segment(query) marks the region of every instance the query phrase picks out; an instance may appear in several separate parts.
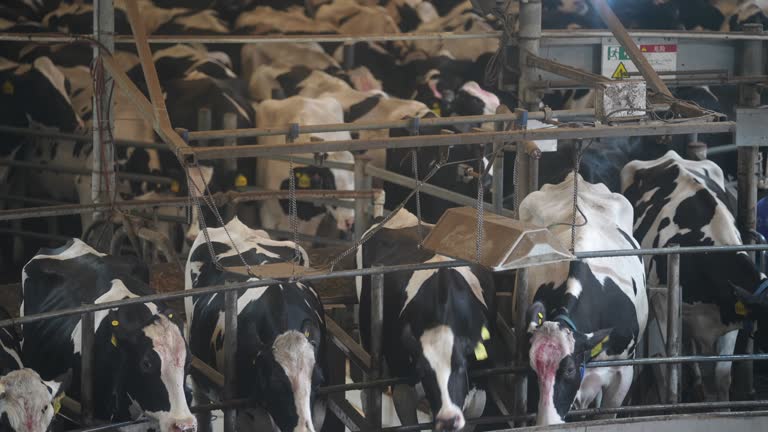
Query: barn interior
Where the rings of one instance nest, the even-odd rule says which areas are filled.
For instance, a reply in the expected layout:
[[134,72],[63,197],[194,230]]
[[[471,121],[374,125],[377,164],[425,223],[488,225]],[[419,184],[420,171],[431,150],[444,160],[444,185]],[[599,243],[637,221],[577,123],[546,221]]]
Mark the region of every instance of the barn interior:
[[[8,0],[0,5],[0,325],[0,345],[9,354],[14,348],[3,337],[16,338],[18,366],[32,368],[46,356],[25,338],[66,338],[67,357],[49,357],[77,371],[44,430],[293,431],[510,430],[546,425],[555,430],[614,428],[678,430],[768,427],[768,360],[759,332],[765,300],[768,241],[768,169],[765,101],[768,3],[753,0]],[[580,403],[585,387],[549,420],[543,414],[530,317],[545,274],[601,261],[622,279],[632,273],[615,260],[637,261],[644,275],[626,290],[640,322],[625,353],[611,357],[607,348],[580,361],[580,383],[610,368],[630,368],[634,373],[617,407],[608,404],[609,384],[590,403]],[[482,407],[448,400],[460,412],[447,423],[441,416],[453,383],[434,401],[424,383],[416,387],[413,418],[405,418],[398,389],[420,380],[396,373],[389,339],[404,326],[406,308],[433,306],[415,300],[431,276],[450,269],[463,276],[489,317],[467,351],[466,383],[483,391]],[[184,377],[193,424],[172,420],[138,403],[104,418],[99,382],[106,367],[99,341],[141,303],[179,325],[188,351]],[[623,247],[585,246],[616,207],[590,207],[592,185],[632,209],[627,169],[654,159],[685,167],[696,165],[695,184],[711,190],[712,215],[698,207],[654,224],[638,203]],[[319,319],[317,334],[300,319],[294,329],[311,342],[322,380],[312,380],[310,415],[293,406],[300,385],[291,380],[293,394],[243,395],[251,378],[238,361],[267,331],[255,328],[274,315],[284,324],[296,321],[293,302],[305,303]],[[716,293],[699,298],[689,293],[713,274],[727,273],[725,254],[746,256],[757,279],[746,292],[734,288],[742,276],[726,277]],[[111,298],[101,289],[103,273],[79,273],[65,263],[86,257],[146,288]],[[269,289],[296,289],[317,297],[283,299],[289,306],[255,306]],[[692,335],[718,332],[723,321],[731,334],[730,346],[708,351]],[[597,334],[572,324],[566,312],[545,310],[570,335]],[[619,310],[599,276],[604,308]],[[30,293],[39,286],[60,291],[44,301]],[[719,307],[716,317],[697,315],[700,302]],[[266,413],[266,424],[242,420],[250,412]],[[558,202],[545,199],[557,187],[568,187]],[[6,382],[0,376],[0,413],[3,409]],[[682,206],[679,195],[658,205]],[[42,265],[57,260],[66,273]],[[444,318],[458,335],[456,317]],[[651,172],[643,181],[667,181]],[[402,290],[398,305],[387,295]],[[58,378],[38,368],[40,379]],[[51,328],[77,328],[66,335]],[[410,225],[398,225],[406,212]],[[402,239],[391,233],[409,229]]]

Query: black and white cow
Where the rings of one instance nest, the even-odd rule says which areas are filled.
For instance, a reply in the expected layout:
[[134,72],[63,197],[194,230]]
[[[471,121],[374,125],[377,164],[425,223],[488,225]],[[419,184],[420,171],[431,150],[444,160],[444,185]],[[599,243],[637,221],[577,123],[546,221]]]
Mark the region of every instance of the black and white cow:
[[[571,407],[586,408],[602,393],[602,407],[617,407],[622,404],[633,380],[633,366],[584,369],[585,363],[595,359],[603,360],[633,358],[638,341],[645,329],[648,313],[643,265],[640,257],[631,256],[616,258],[599,258],[535,266],[529,270],[529,284],[531,288],[531,302],[527,314],[530,343],[530,364],[537,376],[539,395],[537,415],[537,425],[561,424]],[[637,242],[631,237],[632,207],[622,195],[610,192],[603,184],[591,184],[579,178],[578,204],[581,211],[578,218],[574,248],[578,251],[628,249],[638,248]],[[550,229],[564,245],[571,242],[571,220],[573,208],[573,173],[558,185],[547,185],[526,197],[520,204],[520,220]]]
[[[60,406],[59,402],[71,379],[71,372],[66,372],[55,380],[45,381],[32,369],[22,368],[20,338],[13,327],[0,328],[0,429],[12,432],[46,432]],[[0,308],[0,320],[5,320],[12,317],[4,308]]]
[[[417,423],[416,408],[420,399],[416,386],[420,385],[429,403],[437,431],[457,431],[465,427],[467,418],[474,418],[482,414],[486,400],[485,391],[477,387],[477,383],[469,379],[468,370],[482,364],[492,352],[490,329],[495,321],[495,288],[491,275],[478,266],[386,273],[384,277],[384,313],[382,350],[390,375],[410,377],[409,384],[395,385],[393,397],[398,416],[404,425]],[[405,210],[401,210],[369,239],[357,253],[357,268],[369,268],[374,265],[393,265],[409,263],[431,263],[451,260],[418,247],[419,242],[417,217]],[[360,305],[360,333],[364,346],[370,346],[370,277],[363,277],[356,280]],[[423,224],[421,228],[425,236],[431,229],[432,225]]]
[[[736,227],[734,217],[726,205],[723,171],[712,161],[688,161],[671,151],[661,158],[647,162],[633,161],[622,170],[622,184],[624,194],[635,208],[634,234],[644,248],[684,246],[741,245],[743,240]],[[684,347],[702,355],[733,354],[738,329],[755,327],[750,323],[756,320],[755,347],[762,349],[768,348],[768,315],[765,302],[766,278],[756,268],[746,253],[681,254],[680,279],[683,302]],[[731,362],[720,362],[715,365],[714,382],[697,382],[697,390],[703,390],[708,398],[715,394],[718,400],[729,400]],[[667,284],[666,256],[655,256],[645,262],[649,285]]]
[[[242,410],[237,414],[242,430],[313,432],[321,429],[324,412],[324,404],[315,393],[323,378],[325,328],[322,304],[313,287],[305,283],[285,283],[266,287],[250,288],[239,293],[237,310],[238,318],[237,366],[238,381],[237,397],[254,399],[260,408]],[[250,229],[235,217],[224,227],[207,230],[218,261],[223,267],[242,266],[242,262],[236,251],[240,252],[247,263],[254,267],[267,263],[292,262],[297,246],[294,242],[273,240],[263,231]],[[224,314],[224,295],[220,293],[185,298],[192,353],[213,367],[221,370],[223,366]],[[212,260],[204,236],[201,232],[192,247],[185,270],[185,289],[193,289],[207,286],[258,280],[241,273],[217,270]],[[297,266],[309,265],[306,252],[299,247]],[[205,389],[196,381],[197,391]]]
[[[161,432],[195,432],[197,419],[190,412],[185,390],[185,376],[191,360],[178,317],[161,303],[146,303],[95,312],[94,359],[94,408],[96,417],[108,421],[125,421],[145,415],[159,422]],[[22,270],[23,303],[21,309],[22,315],[31,315],[90,304],[97,304],[151,294],[147,285],[147,268],[136,262],[99,253],[78,239],[73,239],[58,249],[42,249]],[[50,379],[71,368],[75,382],[80,382],[81,340],[82,322],[77,315],[23,325],[23,360],[25,365],[39,372],[43,378]],[[79,395],[79,388],[71,391],[76,399]]]
[[[334,98],[324,97],[314,99],[297,96],[282,100],[269,100],[261,103],[257,109],[257,127],[273,127],[296,123],[303,125],[343,123],[344,119],[341,105]],[[354,177],[351,171],[319,166],[300,166],[295,167],[296,189],[321,189],[354,190]],[[299,221],[299,233],[316,236],[319,225],[326,213],[331,213],[340,232],[349,232],[354,222],[354,210],[344,207],[316,205],[309,203],[298,203],[297,214]],[[259,159],[258,164],[256,184],[269,190],[289,189],[289,162]],[[290,230],[288,200],[265,200],[260,209],[261,223],[264,228]],[[329,132],[325,133],[300,134],[295,142],[310,142],[313,138],[331,141],[351,139],[349,132]],[[350,152],[327,152],[326,159],[330,161],[351,163],[355,160]],[[259,144],[285,144],[286,136],[259,137]],[[314,154],[302,154],[306,158],[312,158]]]

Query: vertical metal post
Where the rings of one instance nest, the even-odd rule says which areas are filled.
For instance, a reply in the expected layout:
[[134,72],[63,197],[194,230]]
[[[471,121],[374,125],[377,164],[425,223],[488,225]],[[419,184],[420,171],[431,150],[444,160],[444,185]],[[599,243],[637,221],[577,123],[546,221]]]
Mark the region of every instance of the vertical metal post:
[[[758,164],[758,158],[759,148],[754,147],[740,147],[736,150],[738,155],[737,172],[737,224],[746,243],[752,243],[751,231],[756,229],[757,186],[759,169]],[[763,51],[764,45],[760,40],[742,42],[739,62],[741,75],[761,75],[765,71]],[[733,384],[735,400],[746,400],[753,392],[753,362],[738,362],[733,365]],[[752,108],[760,106],[760,92],[756,86],[749,84],[739,86],[739,106]],[[750,354],[753,349],[749,343],[750,339],[744,335],[740,335],[737,345],[737,352]],[[756,34],[761,34],[763,30],[762,24],[747,24],[744,29],[745,33]],[[749,255],[754,259],[754,252]]]
[[[518,97],[520,101],[519,107],[531,111],[537,111],[540,98],[534,89],[529,88],[529,83],[536,79],[536,68],[528,64],[527,58],[529,54],[538,55],[542,28],[542,5],[541,0],[521,0],[519,5],[518,62],[520,73],[518,84]],[[538,160],[532,158],[525,153],[524,146],[518,144],[517,149],[516,176],[519,189],[515,191],[517,204],[521,201],[527,194],[538,189]]]
[[354,51],[354,43],[348,43],[343,45],[343,66],[346,71],[353,70],[355,66]]
[[[681,307],[682,298],[680,284],[680,254],[669,254],[667,260],[667,342],[667,356],[674,357],[681,355],[682,312]],[[679,402],[680,377],[680,364],[669,364],[668,377],[667,400],[667,404],[675,404]]]
[[[197,131],[208,131],[212,129],[212,112],[208,107],[203,107],[198,109],[197,118]],[[208,146],[209,144],[208,140],[201,140],[199,143],[200,146]]]
[[81,316],[81,390],[81,418],[83,425],[87,426],[93,424],[94,416],[93,370],[94,359],[93,346],[95,331],[94,313],[86,313]]
[[[94,203],[104,203],[109,202],[111,198],[107,192],[114,194],[116,190],[114,166],[114,144],[107,140],[113,130],[113,107],[107,94],[112,81],[106,69],[102,68],[106,85],[104,92],[94,93],[93,106],[94,121],[92,126],[93,140],[91,189],[91,197]],[[93,47],[94,64],[100,65],[101,49],[107,49],[111,55],[114,51],[114,9],[113,0],[94,0],[93,21],[94,37],[99,43]],[[103,212],[94,212],[93,220],[103,217]]]
[[[224,391],[224,400],[233,400],[236,396],[237,379],[236,372],[236,360],[238,329],[237,328],[237,307],[238,291],[226,291],[225,296],[224,363],[224,376],[225,380]],[[236,427],[236,414],[237,410],[233,408],[224,409],[224,432],[234,432]]]
[[[504,156],[503,145],[500,143],[494,143],[493,147],[494,157],[492,169],[492,199],[494,211],[497,214],[501,214],[504,207],[504,176],[503,172],[504,168]],[[494,126],[496,131],[503,131],[505,126],[504,122],[496,122]],[[501,105],[497,111],[497,113],[509,112],[508,107]]]
[[[514,297],[514,316],[515,336],[517,345],[515,355],[515,365],[526,367],[527,364],[527,346],[528,340],[526,336],[526,312],[529,300],[528,285],[528,271],[525,267],[517,270]],[[527,377],[523,374],[519,374],[515,376],[514,396],[514,414],[517,416],[525,415],[527,411]],[[517,426],[525,426],[525,422],[523,421]]]
[[[237,114],[229,112],[223,114],[222,123],[223,129],[237,129]],[[234,158],[223,160],[224,168],[227,172],[235,174],[236,176],[240,174],[238,170],[238,159]],[[237,212],[237,203],[232,201],[227,203],[225,211],[225,222],[229,221],[234,217]],[[237,146],[237,138],[233,137],[222,139],[222,146]],[[233,187],[237,184],[229,185],[229,187]],[[234,183],[238,183],[236,179]]]
[[[354,234],[355,240],[360,240],[365,232],[368,228],[369,218],[367,213],[368,207],[368,199],[358,198],[355,201],[355,211]],[[354,161],[354,176],[355,190],[371,189],[371,178],[365,172],[365,165],[369,162],[369,158],[365,155],[356,155]]]
[[[371,364],[372,373],[366,375],[367,380],[374,380],[380,377],[381,373],[381,360],[383,336],[383,308],[384,278],[383,274],[375,274],[371,276],[371,344],[370,348]],[[380,388],[371,388],[366,390],[368,393],[367,398],[367,406],[365,411],[366,417],[371,425],[377,429],[381,428],[382,416],[382,393]],[[376,265],[374,269],[380,269],[382,265]]]

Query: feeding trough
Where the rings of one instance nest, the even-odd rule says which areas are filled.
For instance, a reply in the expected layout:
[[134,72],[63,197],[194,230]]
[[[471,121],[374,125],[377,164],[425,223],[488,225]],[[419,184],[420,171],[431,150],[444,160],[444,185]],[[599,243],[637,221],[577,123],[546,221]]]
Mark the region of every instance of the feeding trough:
[[502,271],[570,260],[575,258],[548,229],[494,214],[484,212],[482,221],[483,231],[481,253],[478,261],[476,254],[476,242],[478,222],[477,209],[470,207],[459,207],[447,210],[442,216],[424,241],[424,247],[438,253],[449,257],[478,263],[494,271]]

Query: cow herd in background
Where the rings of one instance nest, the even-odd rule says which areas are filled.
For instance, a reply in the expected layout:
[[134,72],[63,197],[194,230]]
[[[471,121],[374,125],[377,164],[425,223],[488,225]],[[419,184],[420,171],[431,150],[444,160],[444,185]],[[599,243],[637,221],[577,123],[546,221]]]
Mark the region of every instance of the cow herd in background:
[[[224,128],[224,113],[234,116],[237,128],[385,121],[494,113],[502,103],[514,107],[514,99],[485,81],[486,68],[498,45],[495,39],[443,41],[222,45],[180,44],[154,47],[154,58],[172,125],[196,131],[199,107],[211,109],[213,130]],[[577,251],[742,244],[726,185],[735,168],[734,160],[687,160],[682,157],[685,142],[658,142],[643,138],[619,138],[579,144],[561,141],[559,152],[542,156],[540,174],[543,187],[520,202],[519,219],[547,228]],[[593,258],[535,267],[529,273],[531,292],[526,317],[530,365],[537,384],[529,386],[538,424],[561,424],[572,409],[623,405],[635,377],[633,366],[586,368],[588,361],[633,358],[650,316],[646,287],[666,284],[666,257]],[[409,378],[392,388],[393,403],[402,424],[416,424],[419,401],[426,399],[437,431],[472,430],[469,420],[487,411],[486,380],[471,378],[471,370],[504,358],[496,329],[498,279],[482,267],[470,266],[385,274],[383,355],[388,375]],[[159,422],[161,432],[193,432],[198,426],[188,407],[222,398],[210,382],[186,381],[192,354],[218,370],[224,371],[224,293],[189,296],[185,302],[186,321],[162,303],[137,304],[95,313],[95,416],[113,422],[147,416]],[[322,301],[311,283],[290,282],[238,292],[237,398],[251,398],[256,404],[237,413],[240,430],[320,431],[325,419],[327,397],[318,393],[326,372],[326,331]],[[192,1],[140,0],[142,16],[150,34],[355,34],[413,32],[481,32],[493,30],[497,24],[474,12],[469,1],[436,0]],[[83,134],[91,131],[93,88],[89,45],[0,44],[0,124]],[[768,348],[768,280],[742,252],[681,256],[680,281],[683,292],[684,350],[691,354],[733,354],[738,331],[747,330],[759,351]],[[78,315],[26,324],[18,336],[10,328],[0,331],[0,424],[18,432],[46,430],[70,381],[79,383],[82,324]],[[62,247],[40,249],[22,269],[22,316],[150,294],[148,267],[137,259],[107,255],[74,238]],[[302,245],[270,238],[267,229],[288,229],[286,203],[275,199],[253,208],[245,206],[221,228],[207,213],[208,239],[192,224],[186,234],[188,254],[184,275],[187,290],[259,279],[244,268],[277,263],[310,266],[309,257]],[[768,22],[759,2],[716,0],[632,0],[615,4],[616,12],[629,27],[700,30],[739,30],[744,24]],[[357,267],[448,261],[418,245],[450,203],[435,197],[422,196],[422,220],[416,217],[413,200],[386,221],[375,221],[375,234],[357,250]],[[91,4],[14,0],[0,6],[0,31],[92,33]],[[117,147],[119,170],[165,176],[174,182],[117,181],[120,199],[146,199],[188,195],[186,175],[170,152],[122,146]],[[214,192],[252,185],[273,190],[288,189],[288,163],[263,159],[202,165],[192,183]],[[0,166],[4,192],[84,204],[90,201],[90,176]],[[93,145],[59,138],[26,138],[0,132],[0,154],[4,159],[79,168],[90,168]],[[355,215],[347,208],[303,203],[298,208],[299,232],[311,235],[351,231]],[[563,29],[603,27],[589,2],[577,0],[544,1],[544,27]],[[478,124],[353,132],[298,133],[293,142],[331,141],[448,132],[462,134]],[[115,140],[156,142],[152,130],[120,91],[113,91]],[[444,155],[424,147],[413,160],[407,148],[372,153],[372,163],[411,177],[414,163],[422,176]],[[703,365],[692,367],[694,394],[718,401],[730,399],[731,363],[719,362],[710,373]],[[355,189],[352,173],[320,165],[295,168],[297,189]],[[676,94],[711,110],[732,114],[730,89],[678,88]],[[489,175],[472,176],[453,166],[439,171],[430,183],[472,196]],[[370,277],[357,277],[361,344],[370,348]],[[143,92],[146,87],[136,54],[129,45],[119,45],[114,57]],[[472,146],[453,146],[448,161],[476,160],[480,174],[485,155]],[[552,108],[574,106],[586,93],[572,90],[544,97]],[[388,209],[394,209],[409,190],[384,182]],[[121,3],[117,1],[115,27],[120,35],[131,32]],[[352,163],[354,154],[343,151],[305,157]],[[78,238],[91,222],[86,214],[63,234]],[[285,135],[240,140],[238,144],[281,144]],[[580,174],[572,172],[574,152],[583,152]],[[725,143],[720,136],[700,136],[710,147]],[[578,202],[578,217],[572,222],[574,189]],[[77,399],[80,388],[73,384],[68,393]]]

